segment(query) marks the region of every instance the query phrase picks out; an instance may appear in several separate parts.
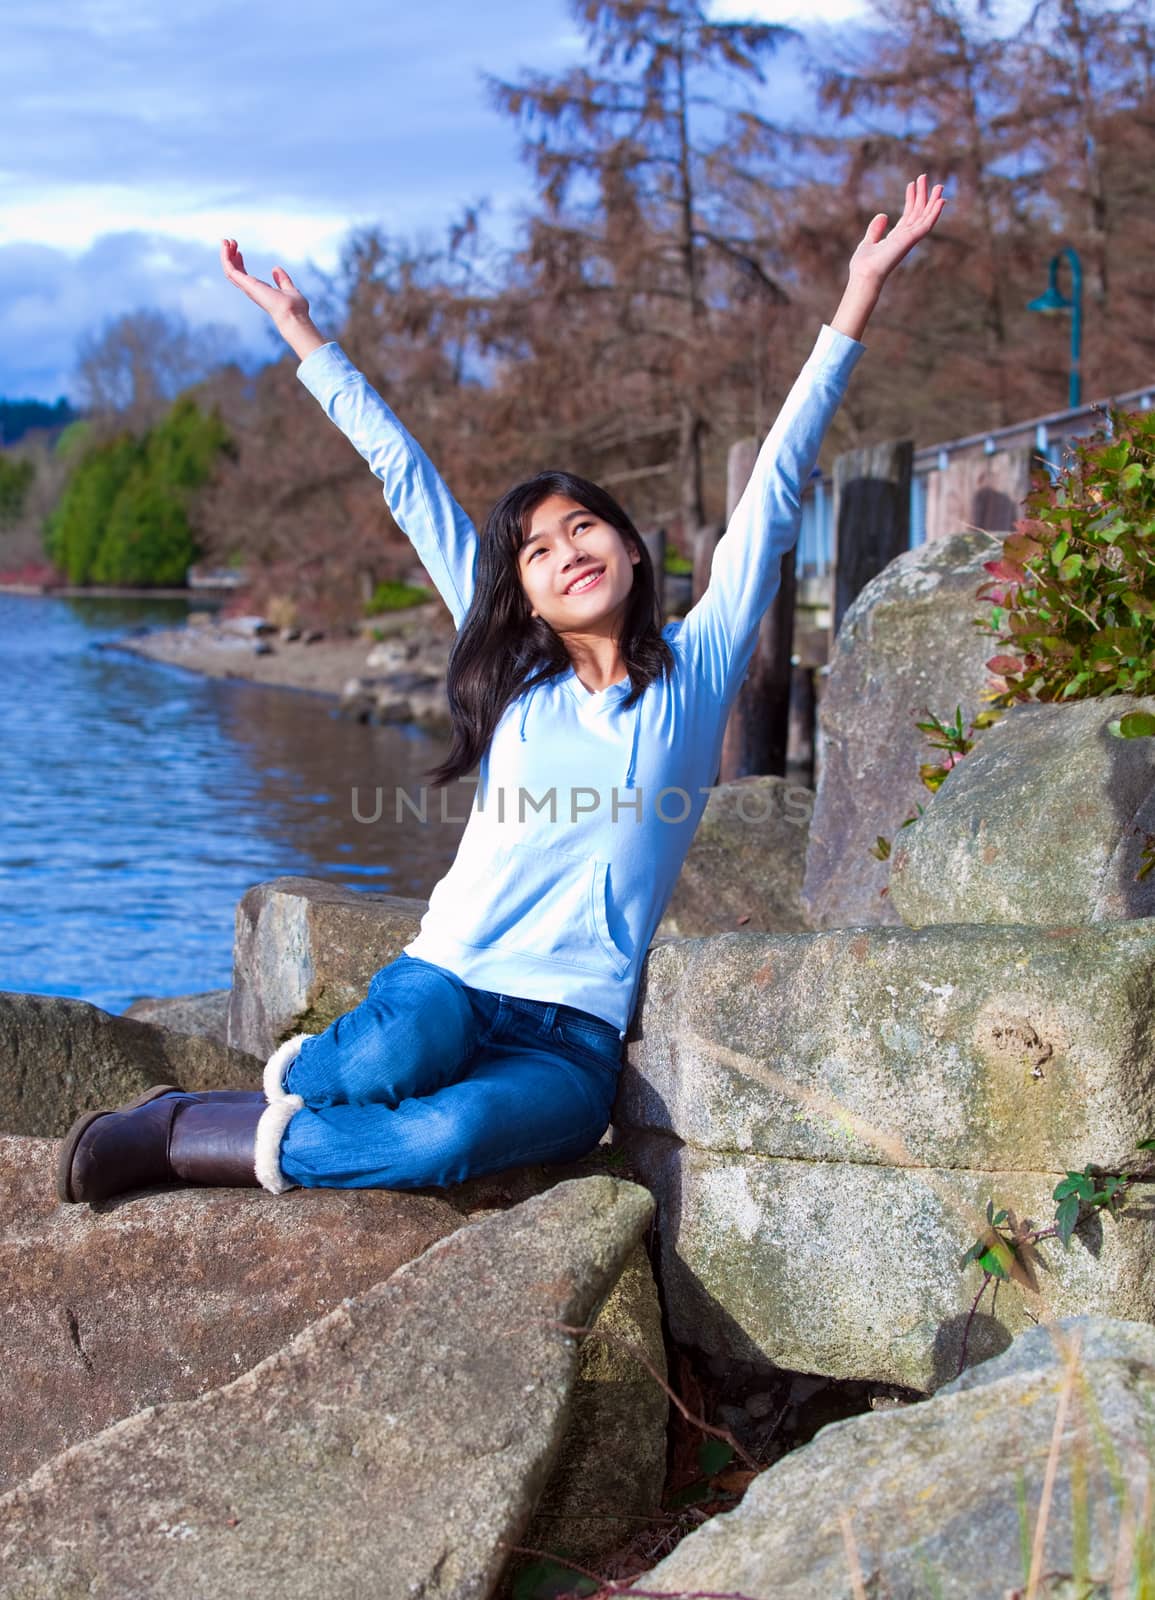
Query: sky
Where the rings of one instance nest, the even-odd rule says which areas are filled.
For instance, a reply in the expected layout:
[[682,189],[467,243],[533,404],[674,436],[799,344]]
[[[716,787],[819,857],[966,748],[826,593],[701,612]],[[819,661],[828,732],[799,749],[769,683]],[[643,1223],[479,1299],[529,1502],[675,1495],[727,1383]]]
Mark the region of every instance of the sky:
[[[330,271],[350,227],[372,223],[409,237],[438,239],[463,206],[488,198],[487,227],[511,239],[520,207],[532,201],[532,178],[518,156],[519,130],[488,101],[482,74],[514,79],[523,68],[556,73],[583,60],[582,42],[564,0],[348,0],[332,11],[312,0],[83,0],[0,0],[0,398],[74,398],[77,342],[125,312],[147,307],[181,313],[191,324],[222,323],[235,333],[237,358],[249,364],[275,353],[265,317],[220,274],[220,236],[237,237],[249,270],[265,278],[277,262],[311,287],[310,263]],[[797,22],[801,0],[713,0],[713,18]],[[862,0],[806,0],[806,19],[836,24],[861,14]],[[775,116],[794,92],[801,111],[806,91],[797,67],[793,84],[776,73]]]

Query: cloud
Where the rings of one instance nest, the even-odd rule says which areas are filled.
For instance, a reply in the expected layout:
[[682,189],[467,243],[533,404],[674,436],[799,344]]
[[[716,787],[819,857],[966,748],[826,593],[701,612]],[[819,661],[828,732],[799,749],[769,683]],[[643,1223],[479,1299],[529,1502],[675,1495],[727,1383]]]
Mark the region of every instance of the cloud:
[[[79,338],[122,314],[148,305],[181,313],[192,326],[215,322],[235,329],[237,361],[248,367],[273,358],[279,344],[264,315],[223,278],[215,248],[162,234],[134,231],[103,235],[79,255],[42,243],[0,245],[0,395],[54,400],[61,393],[76,398],[74,371]],[[285,259],[284,264],[307,293],[314,291],[307,264]]]
[[161,7],[130,0],[73,0],[65,7],[6,0],[0,67],[0,394],[49,397],[69,391],[77,337],[123,311],[149,304],[236,326],[243,349],[270,354],[263,317],[223,281],[215,255],[222,234],[238,237],[251,269],[266,277],[274,261],[298,275],[307,259],[331,269],[350,226],[373,222],[394,233],[439,235],[464,205],[491,195],[493,225],[506,228],[529,185],[517,158],[517,130],[487,103],[480,72],[510,75],[529,62],[549,70],[572,60],[575,46],[564,37],[565,0],[488,0],[484,6],[429,0],[418,6],[348,0],[329,14],[302,0],[253,0],[243,7],[217,0],[169,0]]
[[[70,0],[67,6],[45,6],[42,0],[5,0],[0,72],[0,394],[47,397],[70,392],[77,339],[122,312],[150,306],[181,311],[192,322],[225,322],[237,328],[238,356],[272,354],[263,316],[224,282],[215,257],[221,234],[237,237],[251,269],[265,278],[276,261],[298,276],[309,259],[331,270],[350,227],[374,222],[392,233],[437,238],[466,204],[489,197],[489,232],[507,240],[532,184],[518,157],[519,130],[487,100],[482,73],[514,80],[525,69],[558,72],[586,55],[567,0],[420,0],[347,0],[327,11],[306,0],[164,0]],[[765,15],[773,0],[716,0],[715,14]],[[792,73],[784,68],[775,87],[780,110],[792,91]],[[818,0],[821,6],[850,6],[855,0]]]
[[515,70],[517,55],[549,68],[566,57],[553,14],[562,15],[562,0],[491,0],[483,7],[439,1],[413,6],[347,0],[318,26],[317,7],[298,0],[237,5],[216,0],[170,0],[155,9],[114,0],[73,0],[63,9],[8,0],[0,68],[0,197],[5,239],[32,218],[42,223],[55,195],[59,228],[68,226],[69,198],[83,192],[113,196],[120,214],[134,201],[138,223],[151,202],[159,226],[180,213],[243,216],[254,209],[344,218],[397,211],[412,219],[440,217],[516,169],[516,132],[488,104],[479,74]]

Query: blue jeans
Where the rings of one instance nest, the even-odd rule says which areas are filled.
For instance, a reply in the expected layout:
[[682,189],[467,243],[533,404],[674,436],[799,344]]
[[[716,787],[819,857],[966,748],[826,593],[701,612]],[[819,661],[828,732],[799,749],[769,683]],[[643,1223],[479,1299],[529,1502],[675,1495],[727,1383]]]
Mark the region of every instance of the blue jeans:
[[401,1189],[453,1185],[472,1177],[527,1163],[575,1161],[596,1146],[611,1120],[623,1044],[614,1026],[576,1008],[477,990],[440,966],[402,954],[374,975],[364,1002],[304,1042],[282,1078],[285,1090],[301,1096],[305,1106],[291,1117],[281,1144],[280,1163],[284,1177],[298,1186]]

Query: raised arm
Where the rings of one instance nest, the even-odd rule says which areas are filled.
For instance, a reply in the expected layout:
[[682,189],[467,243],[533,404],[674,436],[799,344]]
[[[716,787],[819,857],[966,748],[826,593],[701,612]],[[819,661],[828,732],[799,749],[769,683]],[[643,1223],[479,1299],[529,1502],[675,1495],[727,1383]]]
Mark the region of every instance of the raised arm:
[[221,261],[226,277],[262,308],[300,359],[297,376],[382,482],[385,499],[399,527],[406,535],[460,627],[473,597],[477,533],[424,451],[377,392],[334,341],[327,341],[310,320],[308,302],[281,267],[273,267],[274,285],[247,274],[235,240],[224,239],[221,245]]
[[830,324],[823,325],[810,355],[762,445],[748,483],[715,550],[707,589],[682,622],[678,636],[722,701],[730,701],[741,686],[754,650],[761,620],[778,590],[782,557],[796,542],[801,519],[801,497],[828,427],[840,403],[852,371],[866,349],[860,341],[888,274],[933,226],[945,204],[940,184],[928,195],[925,174],[908,186],[904,215],[888,236],[884,213],[873,218],[851,261],[846,291]]

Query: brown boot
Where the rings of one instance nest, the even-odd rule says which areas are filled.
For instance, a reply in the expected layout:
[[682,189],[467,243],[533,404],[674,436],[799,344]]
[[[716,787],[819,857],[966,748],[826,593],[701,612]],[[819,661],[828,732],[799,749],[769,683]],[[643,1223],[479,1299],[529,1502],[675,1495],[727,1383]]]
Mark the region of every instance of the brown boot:
[[[261,1092],[217,1091],[222,1098],[209,1099],[162,1085],[133,1102],[111,1111],[89,1113],[77,1120],[63,1142],[57,1166],[57,1192],[62,1201],[96,1203],[123,1192],[169,1183],[186,1183],[225,1186],[259,1186],[255,1164],[258,1124],[269,1109]],[[293,1108],[287,1106],[272,1118],[279,1126],[267,1130],[266,1143],[278,1142]],[[271,1143],[266,1166],[271,1158],[270,1183],[278,1192],[292,1186],[281,1178]]]
[[249,1090],[224,1090],[196,1091],[196,1098],[202,1102],[212,1102],[246,1104],[268,1104],[263,1089],[251,1089]]

